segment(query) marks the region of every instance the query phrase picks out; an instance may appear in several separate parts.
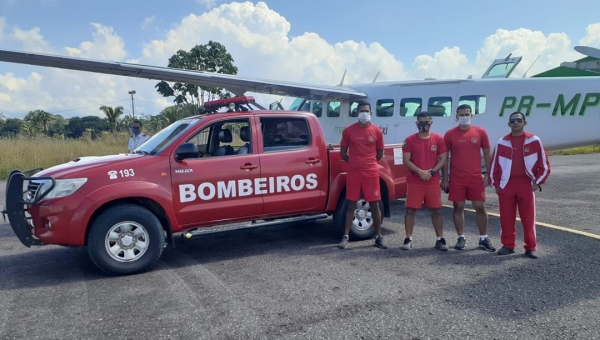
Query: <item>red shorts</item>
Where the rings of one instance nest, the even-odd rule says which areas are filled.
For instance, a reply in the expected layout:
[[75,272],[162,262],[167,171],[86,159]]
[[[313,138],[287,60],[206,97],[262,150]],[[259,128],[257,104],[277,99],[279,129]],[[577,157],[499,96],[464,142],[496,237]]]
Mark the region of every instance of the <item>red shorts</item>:
[[474,178],[472,179],[454,179],[450,180],[449,185],[449,191],[448,200],[453,202],[470,200],[471,201],[486,201],[486,194],[482,178]]
[[381,200],[379,177],[368,176],[367,177],[356,171],[348,171],[346,178],[346,199],[353,201],[357,201],[361,199],[361,191],[366,202],[372,202]]
[[423,184],[417,183],[407,182],[406,204],[405,205],[407,208],[418,209],[422,208],[423,201],[427,208],[437,209],[442,207],[441,195],[441,191],[439,183],[437,182],[429,184]]

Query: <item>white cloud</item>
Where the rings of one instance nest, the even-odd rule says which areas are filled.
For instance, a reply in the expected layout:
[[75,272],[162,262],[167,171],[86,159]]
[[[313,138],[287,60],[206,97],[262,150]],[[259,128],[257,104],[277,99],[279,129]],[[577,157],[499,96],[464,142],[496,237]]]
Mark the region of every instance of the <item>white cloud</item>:
[[198,2],[199,3],[210,9],[215,7],[218,1],[216,0],[197,0]]
[[140,25],[140,28],[143,30],[148,29],[156,19],[156,16],[152,15],[153,16],[147,17],[145,18]]
[[28,51],[37,52],[47,52],[52,49],[44,39],[40,32],[40,27],[35,27],[29,30],[23,30],[17,27],[13,29],[13,36],[12,38],[22,44],[23,48]]
[[112,60],[121,61],[127,55],[124,42],[114,31],[113,27],[109,27],[96,23],[90,23],[95,29],[93,36],[93,41],[85,41],[80,44],[79,48],[69,47],[65,47],[65,49],[69,55],[73,56],[104,60]]
[[[515,56],[523,56],[523,60],[512,76],[519,77],[539,58],[527,74],[531,75],[558,66],[561,62],[579,59],[581,55],[573,50],[571,40],[565,33],[545,33],[524,28],[513,30],[499,29],[483,41],[476,55],[469,56],[462,52],[459,46],[442,46],[432,55],[419,55],[405,64],[397,59],[381,43],[349,41],[329,43],[315,33],[309,32],[296,36],[290,36],[291,23],[261,1],[256,4],[246,2],[220,5],[203,14],[189,14],[158,39],[147,42],[141,50],[126,51],[124,39],[110,27],[92,22],[92,40],[81,42],[78,46],[60,47],[49,46],[38,27],[29,30],[15,29],[10,34],[5,30],[6,22],[0,17],[0,37],[20,41],[25,50],[49,53],[55,49],[58,53],[87,58],[134,62],[153,65],[165,66],[169,58],[179,49],[188,50],[197,44],[206,44],[210,40],[221,42],[232,55],[241,76],[322,84],[337,85],[346,69],[345,85],[370,81],[381,71],[377,81],[434,78],[465,78],[470,75],[478,79],[494,59],[503,58],[511,53]],[[5,112],[18,112],[20,116],[33,109],[42,108],[51,112],[74,108],[87,107],[91,108],[61,113],[68,117],[74,114],[100,116],[99,105],[124,106],[126,113],[130,113],[130,97],[127,92],[135,89],[136,114],[156,114],[164,107],[172,104],[172,99],[159,96],[154,87],[156,81],[46,68],[32,68],[36,73],[26,77],[16,77],[12,73],[0,74],[0,95]],[[579,43],[596,47],[600,45],[600,23],[587,26],[586,37],[574,37]],[[282,99],[274,96],[255,95],[259,103],[266,107],[274,99]],[[150,16],[143,23],[152,23],[156,19]]]
[[582,45],[589,46],[599,48],[600,46],[600,23],[598,23],[594,24],[588,25],[586,29],[587,35],[578,42]]

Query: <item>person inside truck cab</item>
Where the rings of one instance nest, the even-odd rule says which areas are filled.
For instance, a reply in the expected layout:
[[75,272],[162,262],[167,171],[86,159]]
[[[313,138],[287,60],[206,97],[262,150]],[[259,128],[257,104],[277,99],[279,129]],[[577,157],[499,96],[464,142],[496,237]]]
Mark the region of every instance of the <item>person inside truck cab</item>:
[[132,124],[131,129],[132,137],[130,137],[128,144],[128,152],[132,152],[139,146],[149,139],[151,137],[146,134],[142,132],[142,124],[139,120],[135,120]]
[[358,121],[344,129],[342,133],[341,148],[340,152],[342,157],[348,164],[346,180],[346,198],[349,202],[346,215],[344,235],[338,247],[343,250],[347,247],[349,240],[349,232],[353,221],[357,203],[361,198],[361,194],[370,205],[376,237],[374,245],[383,249],[387,249],[381,234],[382,213],[379,208],[379,201],[381,200],[379,178],[378,161],[383,157],[384,143],[382,130],[370,122],[371,116],[371,107],[369,103],[361,101],[357,105],[358,115]]

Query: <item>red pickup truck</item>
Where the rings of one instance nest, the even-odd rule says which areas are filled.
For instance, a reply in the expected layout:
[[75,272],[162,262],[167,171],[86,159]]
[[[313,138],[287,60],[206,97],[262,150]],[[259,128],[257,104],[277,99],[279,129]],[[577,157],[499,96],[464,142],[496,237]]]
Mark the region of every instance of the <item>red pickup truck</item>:
[[[247,227],[297,220],[315,220],[333,215],[334,225],[342,231],[347,203],[345,199],[345,176],[347,165],[341,158],[338,146],[327,145],[318,118],[308,112],[266,110],[233,112],[212,113],[181,119],[156,134],[132,153],[94,157],[81,157],[30,175],[42,168],[11,172],[6,189],[6,206],[4,210],[15,233],[25,246],[49,244],[72,246],[87,246],[90,258],[102,270],[111,274],[129,274],[148,269],[159,259],[165,247],[174,245],[174,234],[189,235],[220,226],[248,222]],[[386,147],[384,158],[379,162],[383,216],[390,217],[390,202],[405,195],[407,168],[394,159],[394,148],[401,149],[400,145]],[[368,202],[359,202],[351,233],[353,239],[370,238],[374,232]]]

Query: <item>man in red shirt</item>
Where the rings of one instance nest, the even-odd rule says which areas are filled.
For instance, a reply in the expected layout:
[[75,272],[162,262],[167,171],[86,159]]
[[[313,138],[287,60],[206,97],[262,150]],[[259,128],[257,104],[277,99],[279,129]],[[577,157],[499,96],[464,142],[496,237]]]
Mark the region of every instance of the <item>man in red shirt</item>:
[[516,246],[516,213],[518,208],[523,228],[525,256],[534,259],[539,258],[536,254],[537,249],[535,223],[536,216],[535,201],[535,191],[541,188],[550,174],[550,166],[547,153],[539,137],[523,130],[527,123],[525,115],[520,112],[515,112],[510,115],[508,124],[511,129],[511,133],[498,140],[493,156],[490,170],[491,184],[495,189],[498,196],[500,212],[501,232],[501,240],[503,247],[498,251],[499,255],[513,254]]
[[345,128],[342,133],[341,148],[340,152],[342,157],[348,164],[346,180],[346,198],[348,202],[348,208],[346,214],[344,235],[338,247],[342,249],[346,248],[348,244],[351,225],[355,216],[355,211],[362,192],[364,199],[369,205],[376,236],[374,245],[383,249],[387,249],[381,234],[381,226],[382,214],[379,208],[379,201],[381,200],[379,179],[378,162],[383,156],[384,148],[383,134],[380,128],[370,122],[371,116],[371,105],[366,102],[359,102],[357,108],[359,121]]
[[444,251],[448,250],[443,234],[443,220],[441,212],[442,207],[439,171],[447,163],[447,154],[446,145],[442,136],[430,131],[433,120],[428,112],[420,112],[417,117],[417,127],[419,132],[407,137],[403,146],[403,162],[411,171],[407,178],[407,184],[405,226],[406,237],[400,249],[409,250],[412,246],[412,237],[415,221],[416,210],[421,208],[423,201],[431,212],[431,217],[437,238],[435,248]]
[[485,207],[485,188],[488,184],[488,175],[482,178],[481,163],[481,150],[483,152],[486,169],[490,170],[491,156],[489,139],[485,129],[470,124],[473,116],[470,105],[462,104],[457,109],[457,119],[459,126],[452,128],[446,132],[444,139],[450,155],[450,173],[448,177],[448,165],[442,168],[443,179],[440,186],[449,193],[448,199],[453,202],[453,219],[458,238],[455,248],[459,250],[465,249],[466,239],[463,233],[464,221],[464,210],[466,199],[470,200],[476,212],[476,221],[480,234],[479,247],[491,252],[496,251],[487,235],[488,216]]

